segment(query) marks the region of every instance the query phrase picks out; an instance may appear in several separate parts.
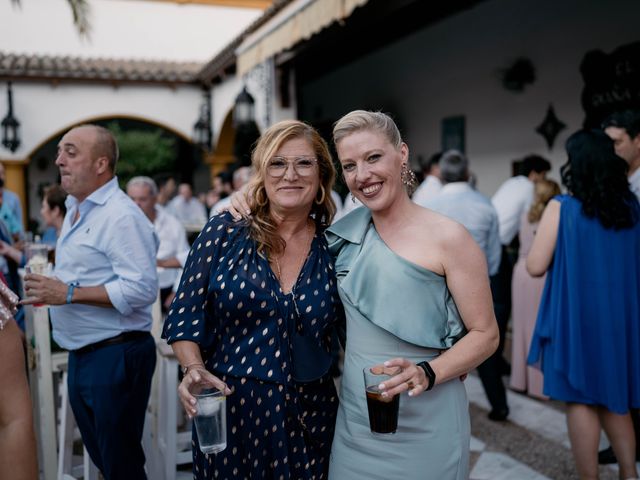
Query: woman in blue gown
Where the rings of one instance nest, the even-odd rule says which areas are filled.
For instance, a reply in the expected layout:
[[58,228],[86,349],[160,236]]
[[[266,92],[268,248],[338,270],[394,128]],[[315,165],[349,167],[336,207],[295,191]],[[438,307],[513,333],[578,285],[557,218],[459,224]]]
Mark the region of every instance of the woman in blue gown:
[[196,479],[318,480],[326,478],[338,400],[332,377],[328,372],[331,364],[330,342],[333,325],[344,322],[344,312],[337,293],[333,263],[323,233],[335,210],[330,194],[335,173],[327,145],[313,128],[299,121],[283,121],[269,128],[261,137],[253,154],[254,177],[250,183],[252,218],[236,224],[228,213],[211,218],[193,245],[174,301],[165,323],[163,335],[172,346],[185,374],[178,391],[182,404],[190,415],[196,414],[194,399],[188,391],[191,384],[205,380],[227,393],[227,448],[220,453],[207,455],[200,452],[195,431],[193,472]]
[[529,362],[540,366],[544,375],[544,393],[552,398],[567,402],[567,420],[572,450],[580,478],[597,479],[598,471],[597,455],[601,425],[605,429],[620,465],[620,479],[636,478],[634,431],[628,409],[640,407],[640,210],[635,194],[630,191],[626,173],[627,163],[616,155],[611,140],[601,131],[579,131],[569,138],[566,145],[569,160],[561,169],[563,183],[570,194],[553,199],[545,210],[527,261],[527,269],[532,276],[539,276],[548,272],[529,355]]

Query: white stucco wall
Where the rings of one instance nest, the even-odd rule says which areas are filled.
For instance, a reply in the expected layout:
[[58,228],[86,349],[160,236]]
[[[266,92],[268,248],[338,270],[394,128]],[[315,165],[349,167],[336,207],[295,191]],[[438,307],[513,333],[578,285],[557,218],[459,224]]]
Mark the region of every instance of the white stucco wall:
[[259,9],[241,8],[140,0],[89,0],[90,10],[91,35],[89,39],[80,39],[72,21],[72,15],[66,0],[22,0],[19,8],[14,6],[10,0],[2,0],[0,4],[0,49],[6,52],[47,55],[70,55],[84,57],[134,58],[183,61],[207,61],[216,54],[243,29],[263,12]]
[[14,113],[22,123],[21,129],[22,145],[13,155],[6,149],[2,150],[2,159],[22,159],[28,157],[39,145],[50,137],[74,124],[101,117],[116,116],[130,116],[158,123],[181,134],[187,138],[191,138],[193,125],[197,119],[201,96],[199,89],[191,86],[178,87],[174,89],[163,86],[124,86],[116,88],[110,86],[71,84],[54,85],[18,82],[13,84],[14,98]]
[[[324,119],[336,118],[355,108],[381,108],[395,115],[400,121],[413,158],[419,155],[427,156],[440,149],[441,118],[454,115],[464,115],[466,119],[466,145],[472,169],[478,176],[478,189],[490,195],[510,175],[510,162],[529,153],[538,153],[549,157],[555,167],[551,177],[559,178],[558,168],[565,160],[563,145],[567,137],[581,126],[584,115],[579,101],[583,83],[578,66],[587,51],[597,48],[608,52],[621,45],[638,40],[637,20],[640,16],[640,1],[527,0],[492,0],[423,30],[318,79],[301,90],[304,108],[299,117],[313,121],[316,108],[322,109]],[[519,56],[529,57],[536,67],[537,81],[520,94],[511,93],[502,88],[497,72]],[[551,152],[535,129],[542,121],[550,102],[554,105],[557,115],[569,127],[560,133]]]
[[[90,39],[81,38],[72,23],[71,12],[66,0],[22,0],[19,8],[8,0],[0,0],[0,51],[9,53],[104,58],[207,62],[263,12],[259,9],[239,8],[141,0],[89,0],[91,33]],[[21,123],[21,146],[14,154],[0,146],[0,160],[22,160],[51,135],[77,122],[98,117],[116,115],[132,116],[157,122],[174,130],[186,137],[191,137],[193,126],[198,116],[201,94],[197,86],[181,86],[173,89],[166,86],[94,85],[62,83],[56,86],[49,82],[32,82],[14,81],[14,114]],[[6,110],[6,87],[4,81],[0,86],[0,117]]]

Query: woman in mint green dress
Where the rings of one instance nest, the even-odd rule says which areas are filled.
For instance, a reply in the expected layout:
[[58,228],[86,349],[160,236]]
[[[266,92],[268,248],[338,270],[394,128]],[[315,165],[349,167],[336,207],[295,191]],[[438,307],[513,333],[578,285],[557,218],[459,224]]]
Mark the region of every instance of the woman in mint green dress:
[[[468,233],[460,224],[411,202],[407,187],[412,178],[408,168],[408,148],[391,118],[379,112],[354,111],[339,120],[334,127],[334,140],[346,182],[351,192],[367,208],[358,208],[329,228],[327,234],[330,249],[336,257],[335,267],[339,293],[347,314],[347,340],[338,416],[331,456],[329,477],[333,480],[390,479],[432,479],[443,480],[468,478],[470,431],[468,405],[464,384],[458,379],[474,368],[495,351],[498,340],[498,330],[493,312],[486,264],[482,252]],[[378,364],[401,368],[401,372],[381,386],[385,396],[401,395],[397,433],[384,435],[370,433],[362,369]]]

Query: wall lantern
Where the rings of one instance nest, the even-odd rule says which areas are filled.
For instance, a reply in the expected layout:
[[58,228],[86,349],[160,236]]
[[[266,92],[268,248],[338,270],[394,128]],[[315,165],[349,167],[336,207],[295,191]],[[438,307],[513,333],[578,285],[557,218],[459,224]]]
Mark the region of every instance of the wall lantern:
[[198,145],[203,149],[207,151],[211,151],[212,140],[213,138],[211,112],[211,93],[208,88],[203,90],[203,101],[200,107],[200,112],[199,117],[194,126],[194,143]]
[[2,132],[2,145],[14,153],[18,148],[21,142],[20,140],[19,131],[20,124],[17,119],[13,115],[13,104],[11,82],[8,82],[7,94],[8,100],[8,112],[1,122]]
[[255,101],[252,95],[249,94],[245,85],[239,95],[236,97],[233,114],[233,124],[237,127],[238,125],[255,121]]

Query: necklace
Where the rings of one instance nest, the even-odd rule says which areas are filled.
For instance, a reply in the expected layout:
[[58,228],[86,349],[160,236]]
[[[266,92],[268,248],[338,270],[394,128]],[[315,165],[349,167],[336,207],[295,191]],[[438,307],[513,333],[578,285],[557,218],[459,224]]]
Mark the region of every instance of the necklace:
[[[284,283],[284,279],[282,276],[282,270],[280,267],[280,261],[274,254],[273,260],[276,265],[276,270],[278,275],[278,281],[282,290],[286,294],[293,293],[293,297],[295,298],[295,285],[301,270],[308,255],[311,247],[311,243],[313,240],[313,227],[309,224],[307,224],[307,231],[309,237],[306,242],[299,259],[295,263],[297,275],[294,277],[289,288]],[[283,251],[281,256],[285,255]]]

